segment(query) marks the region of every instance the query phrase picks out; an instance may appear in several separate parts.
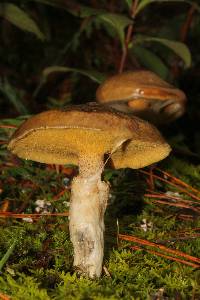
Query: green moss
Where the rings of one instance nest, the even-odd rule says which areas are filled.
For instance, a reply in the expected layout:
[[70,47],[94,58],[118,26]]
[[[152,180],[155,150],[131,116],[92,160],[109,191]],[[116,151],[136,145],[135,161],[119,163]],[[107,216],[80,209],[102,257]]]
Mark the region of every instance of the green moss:
[[[111,198],[106,214],[106,239],[104,264],[109,273],[110,277],[104,273],[99,280],[90,280],[86,278],[78,278],[73,272],[73,249],[69,238],[68,221],[67,217],[44,217],[32,223],[14,219],[0,219],[0,260],[5,254],[14,239],[16,242],[15,247],[3,269],[0,278],[0,292],[11,296],[13,300],[39,299],[43,300],[54,299],[88,299],[104,300],[109,299],[153,299],[161,289],[164,296],[170,299],[196,299],[200,298],[200,275],[199,270],[146,252],[145,248],[141,250],[129,250],[132,243],[120,241],[117,246],[117,231],[153,241],[163,242],[167,246],[178,249],[194,256],[199,256],[200,238],[179,240],[180,233],[187,230],[189,235],[194,234],[193,227],[200,228],[200,219],[190,211],[183,211],[195,217],[190,221],[181,221],[177,216],[182,213],[181,209],[156,204],[144,196],[145,188],[145,179],[139,172],[130,170],[113,172],[110,170],[105,172],[105,177],[109,178],[111,185]],[[19,166],[3,168],[0,175],[0,179],[3,184],[3,191],[0,196],[2,201],[9,198],[10,210],[15,212],[20,206],[24,213],[34,213],[36,205],[35,200],[42,199],[51,202],[50,211],[61,212],[67,209],[62,201],[69,201],[69,191],[60,198],[53,198],[64,188],[63,181],[65,174],[58,174],[53,170],[49,170],[43,165],[20,161]],[[162,168],[197,188],[199,187],[200,177],[199,166],[195,166],[179,159],[171,157],[161,164]],[[156,181],[156,189],[162,191],[176,191],[170,185]],[[146,232],[140,227],[145,219],[150,226]],[[14,183],[10,190],[10,181]]]
[[20,274],[16,280],[9,275],[8,274],[4,280],[1,276],[0,278],[0,282],[1,286],[0,290],[4,293],[11,295],[13,300],[23,300],[27,299],[34,300],[46,300],[50,299],[45,289],[40,289],[40,285],[36,280],[35,278],[21,274]]

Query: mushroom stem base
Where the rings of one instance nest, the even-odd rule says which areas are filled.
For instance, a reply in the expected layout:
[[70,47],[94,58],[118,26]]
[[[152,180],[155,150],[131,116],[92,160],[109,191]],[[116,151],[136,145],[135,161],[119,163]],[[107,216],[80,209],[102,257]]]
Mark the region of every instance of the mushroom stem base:
[[84,178],[80,175],[74,178],[72,184],[72,190],[70,208],[70,237],[74,247],[74,267],[78,272],[91,278],[99,277],[101,275],[104,249],[104,215],[107,203],[109,192],[108,184],[101,181],[101,174],[99,172],[87,178]]

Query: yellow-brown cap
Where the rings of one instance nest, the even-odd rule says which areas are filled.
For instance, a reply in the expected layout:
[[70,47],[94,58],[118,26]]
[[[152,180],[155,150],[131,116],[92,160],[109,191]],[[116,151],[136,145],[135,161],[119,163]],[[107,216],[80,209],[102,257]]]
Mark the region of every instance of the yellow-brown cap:
[[83,154],[103,156],[106,153],[110,153],[122,143],[132,137],[134,131],[137,130],[137,123],[126,115],[112,109],[96,103],[90,103],[84,105],[70,106],[63,110],[51,110],[35,115],[23,123],[16,131],[12,137],[8,145],[8,149],[15,154],[22,158],[45,163],[63,164],[67,163],[78,164],[79,155]]
[[[150,120],[154,119],[158,116],[158,123],[167,122],[179,117],[184,113],[185,109],[186,97],[183,91],[174,87],[152,72],[144,70],[138,70],[140,71],[126,72],[110,77],[97,89],[96,96],[97,101],[101,103],[107,104],[127,113],[132,113],[140,117]],[[166,114],[164,113],[166,108]],[[155,119],[155,123],[157,123]]]
[[15,154],[22,158],[44,163],[65,164],[79,164],[79,156],[99,156],[103,157],[104,154],[109,154],[114,168],[140,168],[156,162],[166,157],[170,153],[170,148],[156,128],[151,124],[136,117],[130,117],[106,106],[95,103],[90,103],[83,105],[70,106],[63,110],[51,110],[35,115],[23,123],[16,131],[12,137],[8,145],[8,149]]

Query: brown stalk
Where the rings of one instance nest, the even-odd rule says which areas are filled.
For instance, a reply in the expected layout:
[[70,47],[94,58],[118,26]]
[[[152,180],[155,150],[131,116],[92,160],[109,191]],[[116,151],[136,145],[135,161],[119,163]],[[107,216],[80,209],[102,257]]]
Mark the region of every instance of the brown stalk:
[[186,19],[181,29],[180,34],[180,40],[183,42],[185,42],[186,39],[191,26],[196,8],[196,4],[192,4],[194,5],[191,5],[187,15],[186,18]]
[[[178,250],[171,249],[161,244],[155,243],[156,242],[151,242],[147,240],[141,239],[137,237],[133,236],[123,235],[124,234],[119,234],[119,239],[134,242],[143,245],[149,246],[165,251],[165,252],[173,254],[177,256],[183,257],[187,259],[198,263],[199,265],[200,263],[200,259],[196,257],[194,257],[183,252]],[[200,268],[200,265],[199,266]]]
[[167,259],[179,262],[183,264],[185,264],[191,266],[195,268],[200,268],[200,265],[186,261],[175,257],[166,255],[159,252],[147,249],[142,248],[137,246],[133,247],[130,247],[131,249],[136,250],[144,250],[149,253],[153,254],[157,256],[163,257]]
[[[126,35],[125,40],[125,41],[124,45],[120,62],[118,73],[122,73],[124,68],[127,57],[128,52],[128,48],[130,41],[132,37],[133,31],[133,23],[131,24],[129,24]],[[138,0],[133,0],[132,3],[132,5],[130,11],[130,16],[132,19],[134,21],[136,9],[138,4]]]

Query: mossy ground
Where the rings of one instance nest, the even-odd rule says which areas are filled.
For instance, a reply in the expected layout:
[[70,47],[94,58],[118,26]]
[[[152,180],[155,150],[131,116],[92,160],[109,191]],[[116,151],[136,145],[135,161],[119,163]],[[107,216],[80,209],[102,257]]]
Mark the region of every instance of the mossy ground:
[[[6,264],[3,265],[0,276],[0,300],[2,294],[10,296],[13,300],[84,299],[180,299],[200,299],[200,270],[195,268],[148,253],[144,250],[131,250],[129,245],[136,245],[129,242],[117,241],[117,232],[135,236],[152,241],[158,241],[173,249],[178,249],[188,254],[199,257],[200,238],[190,239],[194,228],[200,228],[200,219],[198,215],[187,209],[171,207],[152,203],[152,199],[144,197],[146,186],[145,177],[137,171],[127,170],[115,171],[107,170],[103,176],[112,184],[110,202],[106,213],[105,254],[104,264],[106,271],[99,280],[90,280],[86,278],[78,278],[73,272],[72,266],[73,258],[73,250],[70,242],[67,217],[43,217],[30,223],[19,219],[9,218],[0,218],[0,261],[12,244],[16,244]],[[66,188],[66,193],[59,197],[56,197],[72,177],[65,171],[57,174],[54,168],[40,164],[19,160],[8,154],[5,146],[3,146],[0,153],[0,173],[1,205],[7,201],[9,205],[8,211],[23,213],[35,213],[36,200],[40,199],[50,202],[48,210],[52,212],[62,212],[67,210],[70,193]],[[200,167],[180,159],[172,155],[159,166],[200,190]],[[157,191],[169,191],[176,192],[175,188],[162,183],[155,181]],[[192,217],[187,220],[180,220],[180,214],[188,214]],[[188,239],[178,240],[184,231],[188,231]],[[140,227],[145,221],[149,226],[146,232]],[[5,134],[2,130],[2,140]]]

